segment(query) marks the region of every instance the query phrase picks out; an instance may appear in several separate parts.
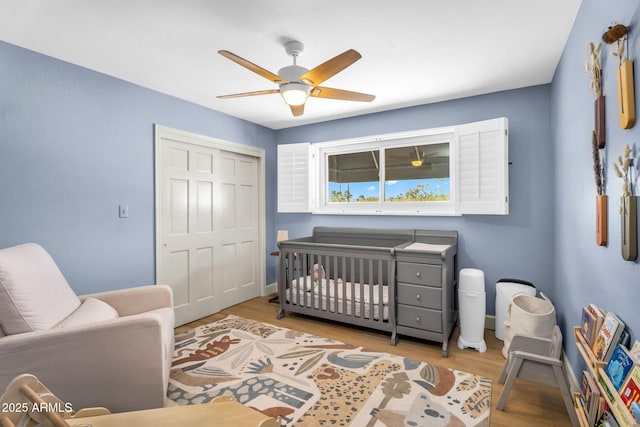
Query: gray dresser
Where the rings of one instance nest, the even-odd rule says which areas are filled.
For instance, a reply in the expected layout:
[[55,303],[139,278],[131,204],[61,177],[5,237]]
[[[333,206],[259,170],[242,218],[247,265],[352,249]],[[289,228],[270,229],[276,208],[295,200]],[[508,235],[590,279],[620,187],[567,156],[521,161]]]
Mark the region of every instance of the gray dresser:
[[442,343],[442,357],[448,357],[448,340],[456,322],[455,299],[455,291],[457,283],[457,233],[447,232],[434,236],[434,231],[430,231],[428,236],[416,235],[415,242],[395,248],[396,270],[396,287],[397,291],[396,304],[397,333]]

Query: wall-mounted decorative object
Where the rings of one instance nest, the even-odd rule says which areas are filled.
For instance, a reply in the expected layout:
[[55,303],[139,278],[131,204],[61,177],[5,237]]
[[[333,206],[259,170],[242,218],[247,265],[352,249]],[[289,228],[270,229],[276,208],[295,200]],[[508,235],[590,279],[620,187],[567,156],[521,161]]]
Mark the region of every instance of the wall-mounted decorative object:
[[623,180],[623,192],[620,209],[621,217],[621,247],[623,260],[631,261],[636,260],[637,256],[637,196],[633,195],[633,170],[634,164],[630,146],[626,145],[623,156],[619,156],[617,161],[614,166],[617,176]]
[[594,131],[592,135],[593,165],[597,193],[596,198],[596,243],[600,246],[606,246],[607,242],[607,212],[608,198],[604,190],[604,175],[597,142],[596,132]]
[[594,91],[595,99],[594,107],[595,113],[594,122],[595,120],[595,130],[599,149],[605,147],[605,133],[606,129],[605,124],[605,97],[602,90],[602,71],[600,59],[600,52],[601,44],[594,45],[594,43],[589,43],[590,53],[589,60],[586,61],[585,68],[590,77],[590,88]]
[[637,259],[637,196],[633,195],[622,197],[622,219],[621,227],[622,245],[622,258],[628,261],[633,261]]
[[619,121],[621,129],[629,129],[635,125],[635,102],[633,68],[633,62],[629,59],[628,38],[629,28],[621,24],[617,24],[610,27],[602,36],[604,42],[608,44],[617,43],[617,50],[611,53],[619,59],[619,65],[617,71],[618,103],[619,117]]

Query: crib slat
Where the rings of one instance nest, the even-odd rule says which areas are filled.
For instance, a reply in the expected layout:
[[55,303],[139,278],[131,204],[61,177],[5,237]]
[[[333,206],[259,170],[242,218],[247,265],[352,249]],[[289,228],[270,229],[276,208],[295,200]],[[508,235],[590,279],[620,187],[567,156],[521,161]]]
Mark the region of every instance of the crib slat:
[[[330,311],[331,305],[330,290],[330,286],[327,281],[325,276],[323,283],[319,287],[321,291],[324,290],[324,300],[321,309],[325,311]],[[318,260],[319,264],[324,265],[327,260],[327,255],[323,256],[319,256]]]
[[[360,317],[364,317],[365,308],[364,305],[364,287],[360,285]],[[364,279],[364,266],[363,259],[359,258],[358,257],[359,273],[359,281],[362,283]]]
[[[309,288],[310,290],[310,301],[311,299],[310,305],[312,309],[315,307],[316,301],[321,306],[321,301],[322,293],[321,288],[317,289],[314,283],[311,283],[310,284]],[[305,258],[307,259],[307,264],[305,269],[303,270],[305,273],[310,272],[313,274],[313,267],[315,264],[320,262],[319,259],[316,259],[316,256],[312,254],[306,254]],[[316,296],[316,290],[320,291]],[[313,282],[313,278],[310,279]],[[307,306],[305,303],[305,307]]]
[[308,283],[308,278],[306,273],[309,267],[308,264],[308,260],[306,254],[302,254],[302,262],[301,269],[298,273],[298,275],[302,280],[302,291],[300,294],[300,287],[298,290],[298,304],[300,304],[300,297],[302,297],[302,304],[305,308],[307,305],[307,294],[306,290],[311,284]]
[[378,259],[378,271],[376,283],[378,286],[378,304],[373,306],[378,308],[378,322],[382,322],[384,319],[384,302],[383,293],[384,289],[383,286],[384,282],[383,273],[383,261]]
[[356,311],[356,298],[354,274],[355,270],[355,257],[349,257],[350,263],[350,267],[349,271],[350,275],[347,280],[350,284],[352,297],[350,302],[351,306],[351,315],[355,317]]
[[370,284],[369,289],[369,314],[368,318],[373,321],[374,317],[373,316],[373,282],[374,284],[373,275],[373,268],[374,260],[368,260],[368,278],[366,282]]
[[[334,313],[340,313],[340,306],[341,302],[339,297],[340,293],[340,285],[339,280],[338,257],[333,255],[329,257],[333,266],[333,273],[331,277],[333,280],[334,296],[333,301],[334,299]],[[344,292],[342,295],[344,296]]]
[[[347,284],[346,279],[345,277],[340,285],[343,294],[342,303],[342,314],[347,315],[348,311],[347,310],[347,302],[348,304],[347,297]],[[342,256],[341,256],[339,260],[340,264],[340,270],[338,270],[342,273],[343,277],[346,271],[345,269],[346,261],[346,257]]]

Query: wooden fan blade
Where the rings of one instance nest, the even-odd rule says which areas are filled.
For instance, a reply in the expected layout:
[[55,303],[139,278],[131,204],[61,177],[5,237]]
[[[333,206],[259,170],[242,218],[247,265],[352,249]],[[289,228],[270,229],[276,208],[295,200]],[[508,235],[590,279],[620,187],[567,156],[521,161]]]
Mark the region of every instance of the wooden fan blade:
[[300,104],[302,105],[293,106],[293,105],[290,106],[293,116],[297,116],[296,117],[303,115],[304,111],[304,104]]
[[278,93],[279,93],[279,89],[271,89],[269,90],[265,90],[248,92],[233,94],[218,96],[216,97],[222,99],[233,98],[242,97],[271,94]]
[[357,51],[350,49],[318,66],[310,70],[306,73],[300,76],[300,80],[308,85],[315,86],[320,84],[352,64],[362,57]]
[[339,89],[324,87],[317,86],[311,90],[310,96],[314,97],[353,101],[370,102],[374,100],[375,96],[373,95],[357,92],[350,91]]
[[265,69],[230,52],[226,50],[219,50],[218,53],[223,56],[259,75],[277,84],[281,84],[288,83],[288,81],[283,79],[279,76]]

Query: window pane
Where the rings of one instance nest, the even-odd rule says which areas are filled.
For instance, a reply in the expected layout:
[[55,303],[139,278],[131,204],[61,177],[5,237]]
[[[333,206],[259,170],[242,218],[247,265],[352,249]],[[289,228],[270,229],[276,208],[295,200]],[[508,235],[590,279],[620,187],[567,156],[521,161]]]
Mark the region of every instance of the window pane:
[[440,143],[425,145],[385,149],[385,201],[393,202],[450,201],[449,148],[449,143]]
[[328,188],[328,200],[332,203],[357,202],[379,202],[379,153],[377,150],[328,156],[328,173],[329,177]]

